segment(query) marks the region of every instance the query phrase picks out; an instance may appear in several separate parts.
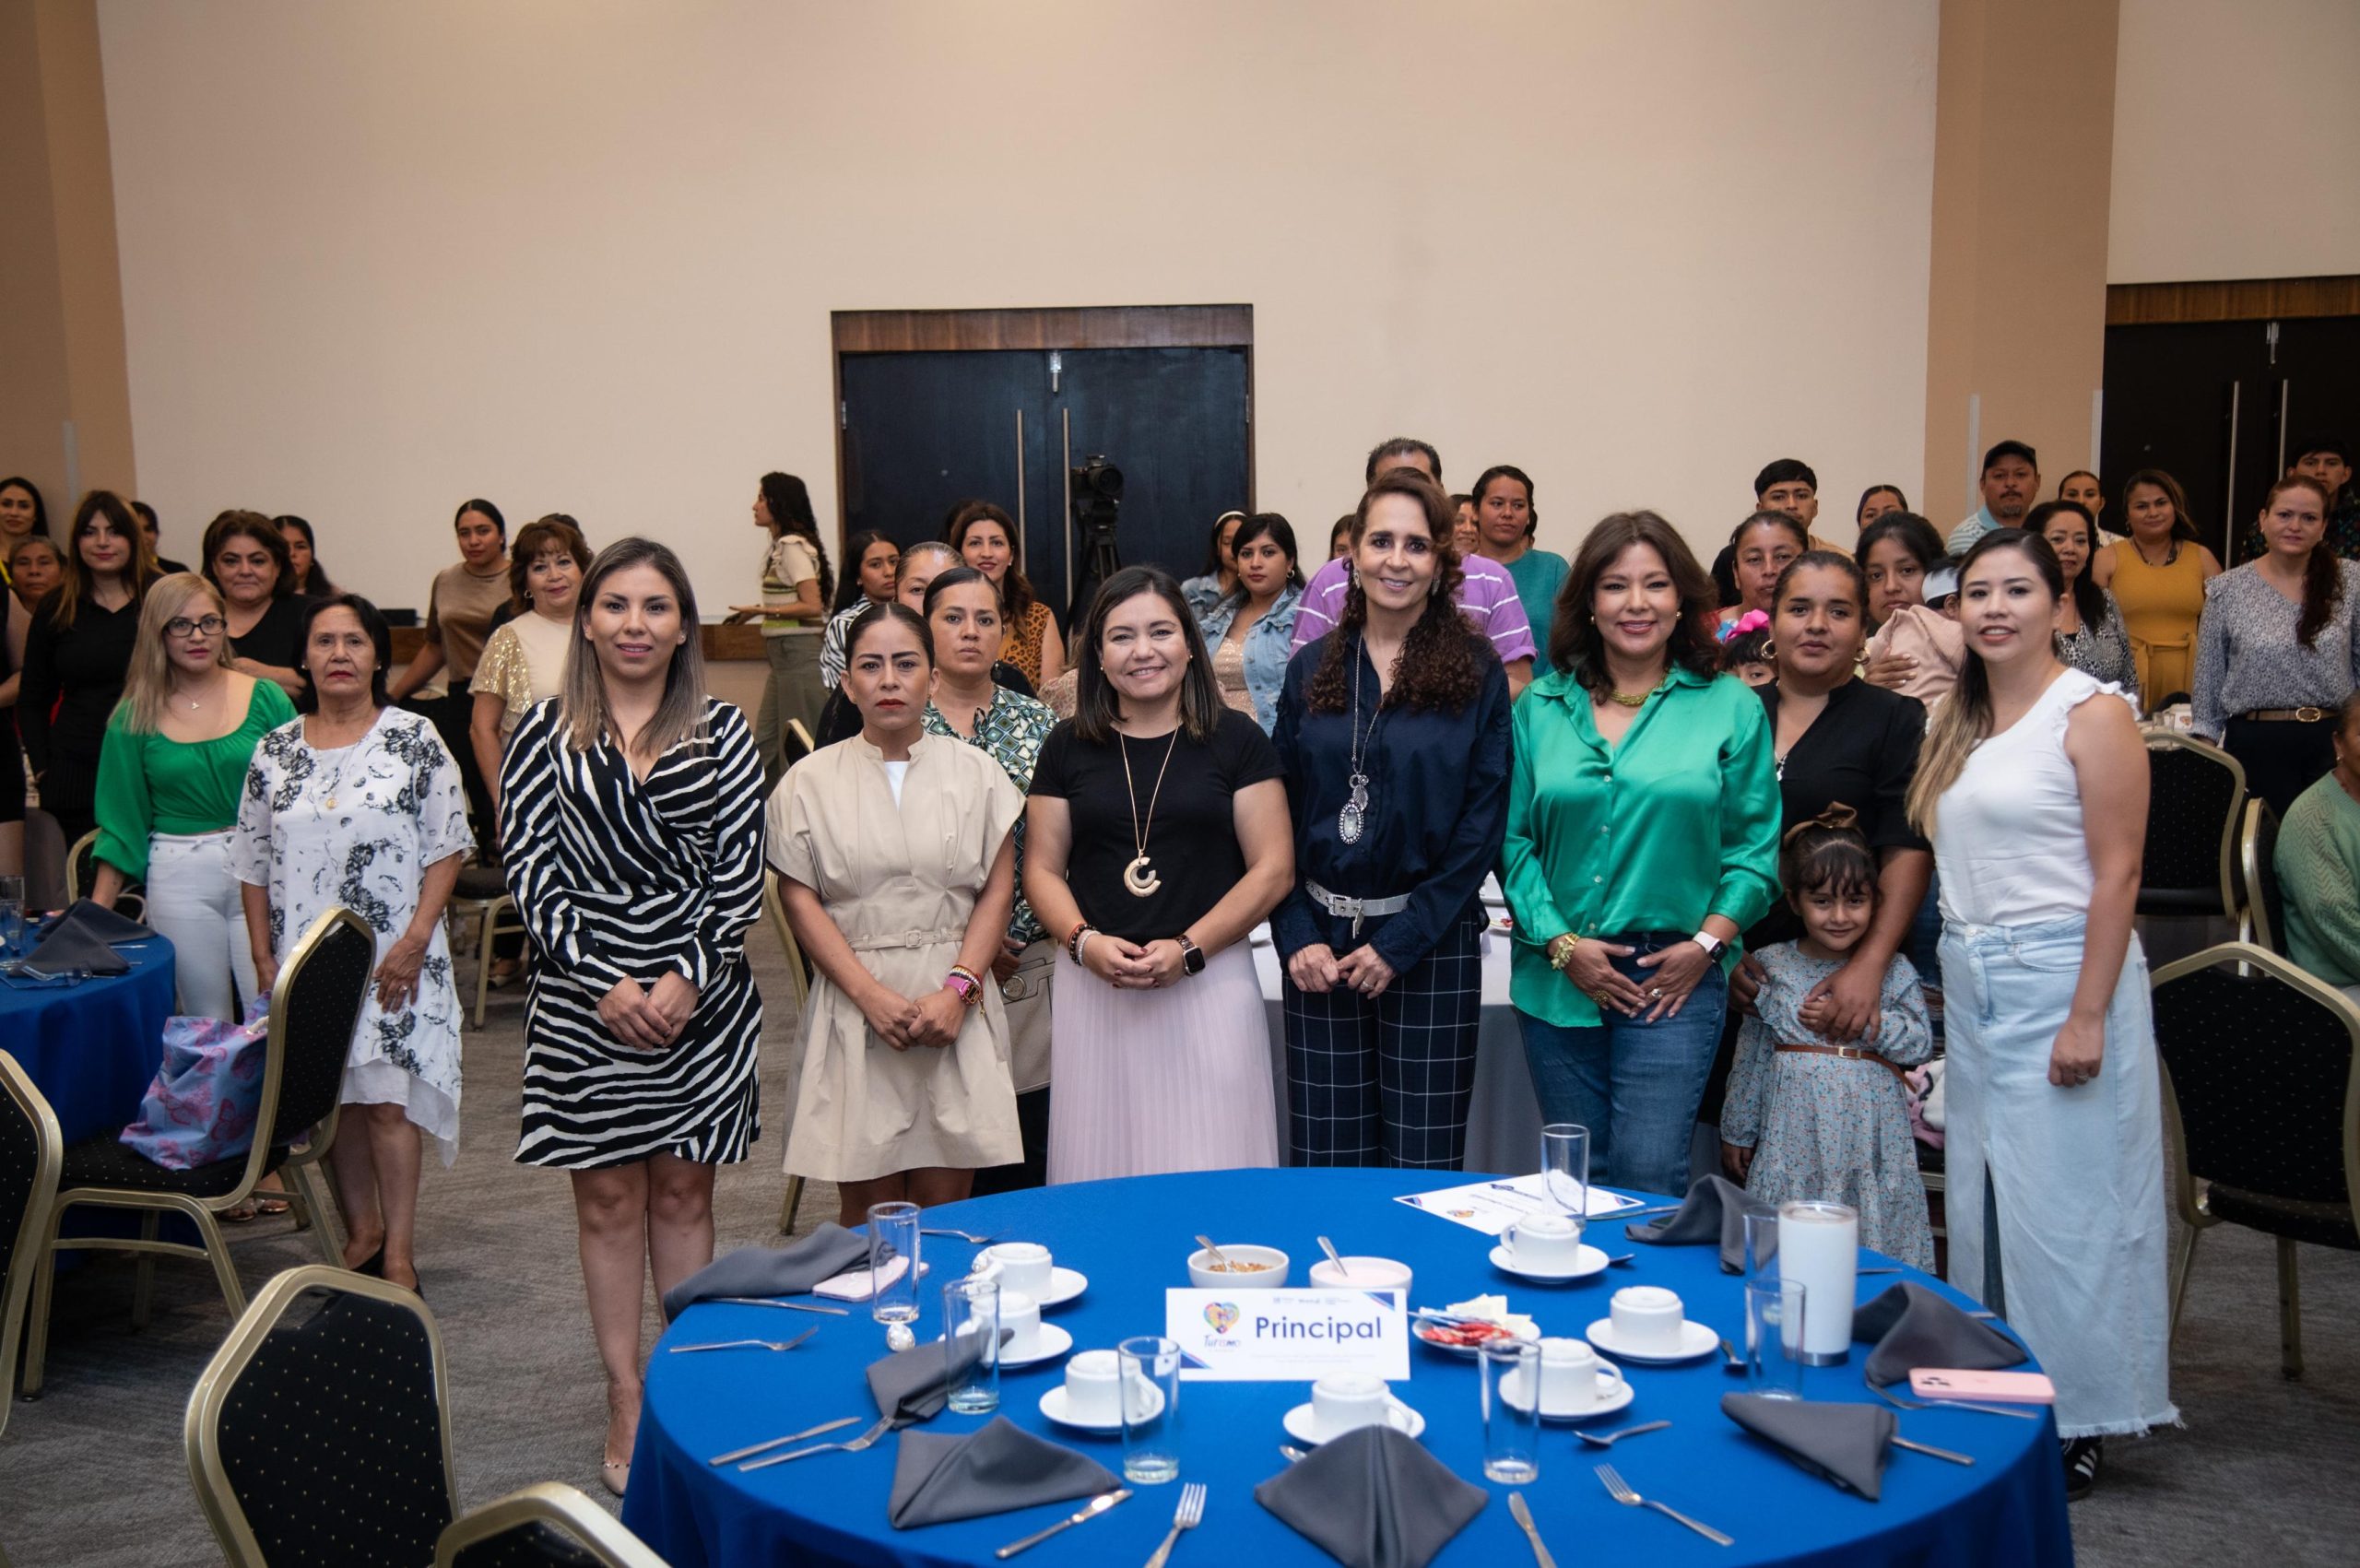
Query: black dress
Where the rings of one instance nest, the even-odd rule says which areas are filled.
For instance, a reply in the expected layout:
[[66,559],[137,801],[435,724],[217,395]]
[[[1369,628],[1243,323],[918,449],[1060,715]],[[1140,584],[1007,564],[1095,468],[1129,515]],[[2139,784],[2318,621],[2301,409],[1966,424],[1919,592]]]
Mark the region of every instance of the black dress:
[[46,595],[36,607],[28,632],[17,715],[26,754],[40,784],[41,806],[59,822],[69,847],[95,827],[94,790],[107,722],[120,699],[136,643],[141,606],[136,597],[112,611],[86,597],[79,601],[70,626],[55,625],[62,589]]

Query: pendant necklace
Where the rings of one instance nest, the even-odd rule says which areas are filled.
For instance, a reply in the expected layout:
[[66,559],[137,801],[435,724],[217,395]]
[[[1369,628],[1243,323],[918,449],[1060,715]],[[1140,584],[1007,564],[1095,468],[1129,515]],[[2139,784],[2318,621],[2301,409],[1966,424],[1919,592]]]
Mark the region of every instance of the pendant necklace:
[[1148,898],[1159,890],[1162,883],[1147,852],[1147,842],[1164,775],[1175,748],[1180,726],[1175,723],[1150,796],[1145,824],[1141,824],[1127,749],[1127,737],[1117,730],[1126,774],[1127,795],[1130,805],[1136,856],[1125,868],[1122,877],[1127,889],[1134,897]]
[[[1345,844],[1355,844],[1362,837],[1370,799],[1368,786],[1370,781],[1363,768],[1363,739],[1359,725],[1361,688],[1361,666],[1368,658],[1364,638],[1359,657],[1355,659],[1352,699],[1352,727],[1348,800],[1339,813],[1338,827],[1339,837]],[[1383,719],[1380,698],[1380,712],[1370,727],[1365,740],[1371,749]]]
[[346,771],[368,733],[364,731],[362,735],[346,747],[341,749],[343,752],[324,800],[324,808],[332,811],[336,808],[338,796],[344,785]]

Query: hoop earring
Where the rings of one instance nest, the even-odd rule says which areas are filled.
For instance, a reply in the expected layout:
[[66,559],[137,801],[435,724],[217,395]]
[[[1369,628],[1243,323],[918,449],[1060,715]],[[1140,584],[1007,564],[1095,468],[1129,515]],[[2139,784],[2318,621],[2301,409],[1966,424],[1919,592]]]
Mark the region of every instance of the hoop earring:
[[1774,658],[1776,652],[1775,644],[1766,639],[1762,648],[1763,657],[1765,662]]

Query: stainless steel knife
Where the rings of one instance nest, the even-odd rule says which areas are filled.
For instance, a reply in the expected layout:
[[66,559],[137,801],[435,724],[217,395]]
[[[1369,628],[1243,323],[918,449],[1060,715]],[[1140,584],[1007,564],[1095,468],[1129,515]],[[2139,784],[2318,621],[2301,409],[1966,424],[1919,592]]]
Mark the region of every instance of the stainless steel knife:
[[997,1559],[1005,1560],[1043,1542],[1069,1527],[1105,1512],[1133,1495],[1128,1488],[1124,1488],[1096,1496],[1081,1510],[1036,1533],[997,1549],[994,1554]]

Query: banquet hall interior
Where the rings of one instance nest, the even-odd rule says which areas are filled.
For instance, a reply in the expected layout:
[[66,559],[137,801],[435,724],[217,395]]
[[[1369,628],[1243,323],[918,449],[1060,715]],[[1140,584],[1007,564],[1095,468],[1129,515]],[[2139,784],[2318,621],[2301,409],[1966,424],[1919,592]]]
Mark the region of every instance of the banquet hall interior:
[[[0,0],[0,469],[37,487],[55,539],[94,490],[153,506],[156,557],[199,564],[217,514],[301,519],[321,571],[384,611],[395,666],[444,652],[428,612],[452,579],[454,505],[575,522],[591,552],[632,535],[668,545],[694,587],[707,691],[753,716],[777,697],[768,625],[759,475],[798,475],[836,583],[867,533],[907,552],[963,501],[994,502],[1073,663],[1091,588],[1119,566],[1234,575],[1206,535],[1227,510],[1289,518],[1308,576],[1376,469],[1372,445],[1406,432],[1440,453],[1446,493],[1501,463],[1525,476],[1537,547],[1572,557],[1597,519],[1647,508],[1709,564],[1754,507],[1765,463],[1800,456],[1824,502],[1809,532],[1850,560],[1853,497],[1891,486],[1943,536],[1988,513],[1994,445],[2024,442],[2047,500],[2084,469],[2106,500],[2093,527],[2130,530],[2124,477],[2170,469],[2196,538],[2226,569],[2257,558],[2250,525],[2310,439],[2360,442],[2360,14],[2350,0]],[[553,1481],[627,1522],[667,1519],[671,1562],[727,1562],[724,1483],[784,1507],[858,1475],[867,1534],[815,1533],[805,1562],[929,1562],[926,1530],[887,1527],[892,1444],[746,1476],[659,1477],[648,1456],[667,1350],[655,1348],[636,1486],[619,1498],[597,1437],[609,1416],[568,1182],[520,1158],[532,989],[508,974],[519,937],[481,936],[508,887],[467,867],[447,920],[465,1086],[453,1161],[426,1147],[414,1250],[435,1336],[455,1514]],[[2348,1045],[2334,1081],[2267,1075],[2351,1164],[2295,1244],[2241,1219],[2208,1227],[2168,1332],[2172,1423],[2107,1442],[2103,1483],[2070,1509],[2044,1479],[2052,1561],[2099,1568],[2350,1563],[2360,1538],[2360,1098]],[[0,1288],[0,1347],[21,1364],[46,1300],[40,1393],[0,1409],[0,1562],[38,1568],[224,1562],[184,1415],[236,1325],[212,1267],[97,1246],[62,1253],[50,1296]],[[1882,1563],[1879,1519],[1931,1506],[1911,1486],[2000,1487],[2008,1466],[1895,1456],[1879,1503],[1787,1468],[1788,1495],[1678,1463],[1679,1439],[1729,1427],[1705,1402],[1670,1432],[1592,1454],[1549,1424],[1533,1497],[1560,1562],[1588,1561],[1584,1534],[1701,1562],[1714,1548],[1598,1489],[1598,1460],[1743,1538],[1788,1510],[1854,1510],[1797,1562]],[[809,1238],[840,1215],[834,1184],[789,1176],[809,947],[768,911],[742,934],[761,1007],[758,1138],[714,1179],[713,1255]],[[1171,1278],[1139,1280],[1132,1334],[1156,1334],[1196,1235],[1285,1246],[1301,1285],[1326,1236],[1417,1225],[1463,1278],[1421,1264],[1413,1308],[1504,1291],[1558,1335],[1609,1308],[1501,1275],[1446,1221],[1361,1197],[1298,1212],[1145,1213],[1108,1197],[1094,1224],[1169,1229]],[[749,1313],[738,1330],[814,1345],[729,1362],[761,1408],[708,1431],[763,1437],[869,1408],[856,1373],[886,1342],[859,1303],[844,1316]],[[1403,1397],[1453,1410],[1426,1446],[1492,1503],[1434,1562],[1509,1563],[1529,1550],[1476,1450],[1474,1375],[1414,1346]],[[1531,1173],[1539,1122],[1505,996],[1489,993],[1468,1172]],[[2215,896],[2142,902],[2138,932],[2153,971],[2258,929],[2233,832]],[[1042,1563],[1140,1562],[1162,1537],[1180,1487],[1139,1484],[1129,1503],[1027,1553]],[[324,1256],[301,1174],[294,1208],[221,1228],[244,1295]],[[1283,1533],[1248,1484],[1284,1475],[1277,1421],[1237,1433],[1255,1468],[1222,1471],[1186,1560],[1243,1516]],[[28,912],[90,888],[36,805],[20,839]],[[1006,1371],[1006,1415],[1115,1469],[1123,1449],[1032,1419],[1056,1375]],[[2018,1421],[1902,1410],[1902,1435],[2013,1440]],[[2186,1249],[2178,1120],[2165,1126],[2170,1259]],[[1265,963],[1282,1151],[1288,1091],[1275,959]],[[975,1222],[1022,1241],[1022,1191],[974,1199]],[[1062,1518],[1065,1503],[983,1520],[990,1546]],[[130,1123],[160,1050],[153,1036],[103,1126]],[[0,994],[0,1054],[24,1049],[35,1003]],[[2287,1350],[2281,1287],[2299,1256],[2299,1354]],[[642,1350],[680,1327],[643,1291]],[[0,1170],[0,1240],[28,1201]],[[1967,1532],[1986,1492],[1925,1528]],[[23,1245],[0,1256],[12,1277],[53,1263]],[[791,1373],[816,1363],[837,1380],[808,1398]]]

